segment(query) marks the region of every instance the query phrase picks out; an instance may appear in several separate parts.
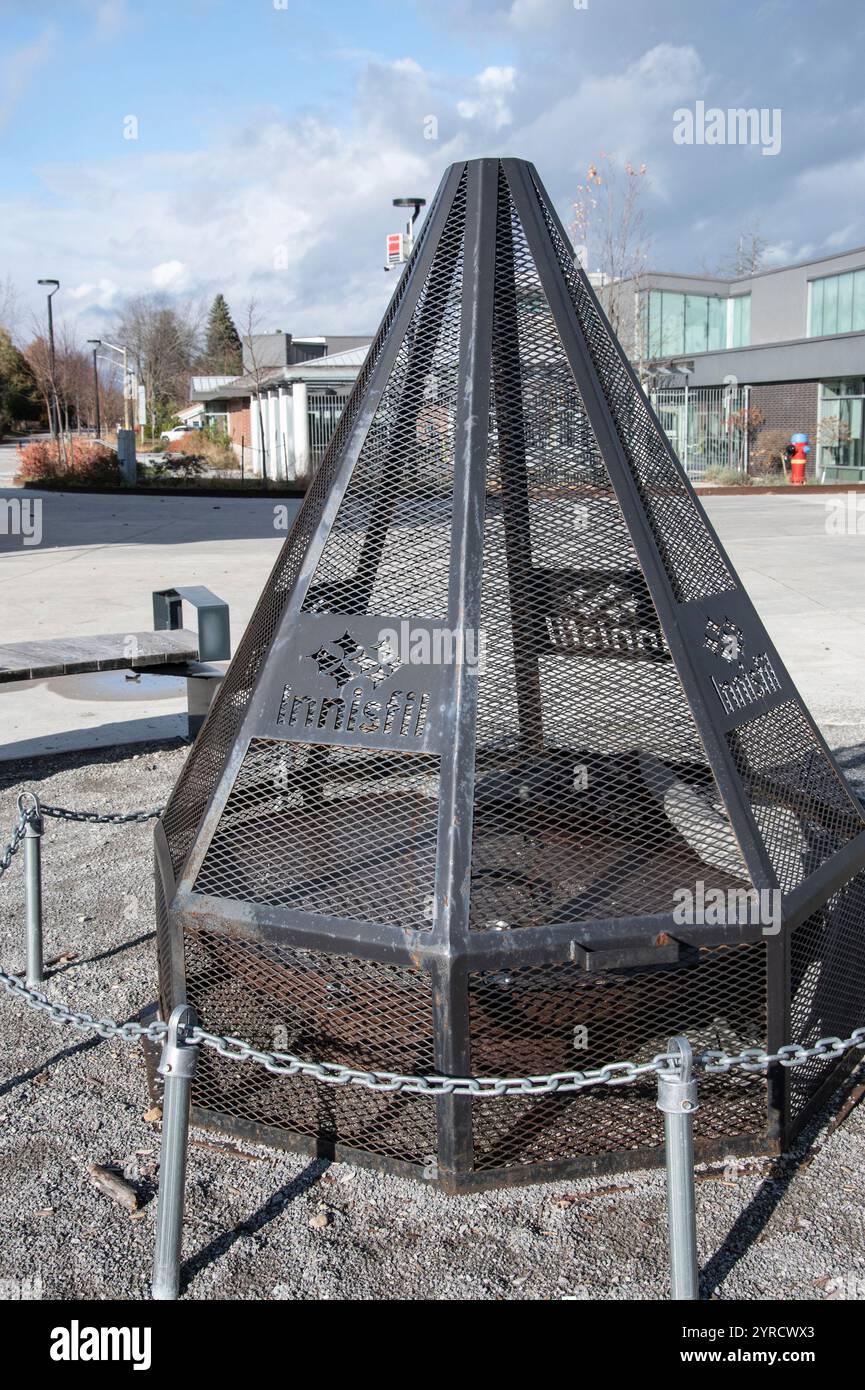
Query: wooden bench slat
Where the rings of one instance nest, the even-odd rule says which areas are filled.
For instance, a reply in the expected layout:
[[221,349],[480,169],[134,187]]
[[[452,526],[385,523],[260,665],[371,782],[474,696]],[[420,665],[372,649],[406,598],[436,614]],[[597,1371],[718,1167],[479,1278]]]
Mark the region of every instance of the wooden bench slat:
[[[170,631],[126,633],[69,639],[48,639],[0,646],[0,683],[96,672],[106,670],[177,664],[198,659],[198,639],[196,633],[183,629]],[[127,654],[130,641],[134,641],[134,657]]]

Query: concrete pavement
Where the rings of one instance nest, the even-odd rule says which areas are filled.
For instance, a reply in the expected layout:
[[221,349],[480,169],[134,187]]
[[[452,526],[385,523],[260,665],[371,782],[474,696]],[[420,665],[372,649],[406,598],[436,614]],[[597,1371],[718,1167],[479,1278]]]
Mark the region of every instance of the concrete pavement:
[[[64,636],[130,632],[152,627],[151,591],[186,584],[204,584],[230,604],[233,650],[238,643],[286,534],[274,524],[283,519],[273,499],[226,499],[17,492],[0,490],[0,501],[25,497],[41,504],[42,543],[37,546],[24,545],[22,537],[0,534],[0,610],[3,642]],[[70,680],[0,686],[0,758],[36,756],[39,752],[181,735],[184,727],[185,683],[161,677],[130,684],[121,672]],[[300,503],[290,498],[284,505],[292,517]]]
[[12,481],[18,467],[18,454],[16,444],[0,443],[0,488],[7,488],[12,486]]
[[[151,626],[151,590],[186,583],[205,584],[230,603],[234,649],[285,537],[274,500],[106,496],[48,493],[31,495],[42,504],[42,543],[28,548],[18,536],[0,535],[0,608],[3,642],[32,638],[130,631]],[[847,506],[847,494],[705,497],[707,509],[771,635],[830,744],[836,747],[865,741],[865,498],[860,498],[862,534],[831,534],[826,529],[839,505]],[[35,756],[39,751],[180,734],[184,699],[181,684],[144,682],[132,690],[121,676],[0,688],[0,756]],[[32,494],[0,491],[0,500]],[[286,504],[292,517],[299,504],[291,499]]]

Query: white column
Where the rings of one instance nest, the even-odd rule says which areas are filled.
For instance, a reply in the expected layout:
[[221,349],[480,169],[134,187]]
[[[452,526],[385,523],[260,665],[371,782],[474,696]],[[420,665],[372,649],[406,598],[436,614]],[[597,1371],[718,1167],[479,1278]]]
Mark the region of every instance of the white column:
[[255,473],[260,475],[263,471],[263,463],[261,451],[261,433],[259,417],[259,400],[254,394],[250,400],[250,437],[249,441],[251,462],[251,470]]
[[278,457],[276,446],[275,412],[274,405],[274,396],[272,391],[268,390],[265,394],[265,434],[267,453],[267,475],[271,478],[278,478],[279,474]]
[[290,397],[287,389],[280,386],[278,394],[278,422],[280,449],[281,475],[288,479],[293,478],[292,444],[288,411]]
[[310,469],[310,459],[308,417],[307,384],[297,380],[293,385],[292,417],[293,433],[294,471],[296,480],[302,482],[308,481]]

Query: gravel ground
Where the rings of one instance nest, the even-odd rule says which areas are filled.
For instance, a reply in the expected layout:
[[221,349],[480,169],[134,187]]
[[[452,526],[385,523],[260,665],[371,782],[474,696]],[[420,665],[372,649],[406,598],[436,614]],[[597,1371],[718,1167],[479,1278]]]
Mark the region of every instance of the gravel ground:
[[[310,1160],[195,1132],[191,1148],[184,1248],[185,1297],[193,1299],[657,1299],[666,1297],[665,1211],[662,1174],[644,1172],[452,1199],[415,1183],[321,1160]],[[158,1127],[145,1118],[149,1103],[139,1049],[59,1029],[5,997],[0,998],[0,1095],[0,1150],[2,1154],[0,1293],[8,1297],[108,1299],[147,1297],[154,1230]],[[699,1242],[705,1293],[721,1299],[771,1300],[865,1298],[865,1243],[861,1206],[861,1174],[865,1157],[865,1103],[828,1137],[816,1126],[797,1150],[779,1162],[755,1161],[701,1171],[697,1191]],[[47,992],[86,1011],[132,1018],[155,997],[151,832],[147,826],[96,827],[49,822],[45,839],[46,956],[58,959]],[[73,755],[25,768],[7,763],[0,784],[0,826],[11,825],[21,785],[37,785],[44,800],[83,809],[137,809],[163,803],[183,764],[185,748],[161,746],[129,755],[128,749]],[[1,958],[6,968],[22,970],[22,874],[16,863],[0,889]],[[119,1164],[139,1194],[139,1210],[131,1215],[93,1185],[86,1166]],[[853,745],[852,731],[835,730],[837,745]],[[858,765],[859,749],[844,758]]]

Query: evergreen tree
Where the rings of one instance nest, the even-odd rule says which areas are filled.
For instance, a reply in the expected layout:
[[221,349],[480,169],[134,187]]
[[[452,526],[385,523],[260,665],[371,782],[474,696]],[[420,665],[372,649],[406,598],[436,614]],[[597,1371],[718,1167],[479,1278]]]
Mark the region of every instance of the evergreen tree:
[[0,327],[0,437],[16,420],[43,420],[45,412],[33,374],[26,360],[14,345],[7,331]]
[[206,335],[206,354],[207,364],[211,371],[220,375],[239,374],[242,370],[242,348],[241,341],[224,296],[220,293],[215,297],[208,316]]

